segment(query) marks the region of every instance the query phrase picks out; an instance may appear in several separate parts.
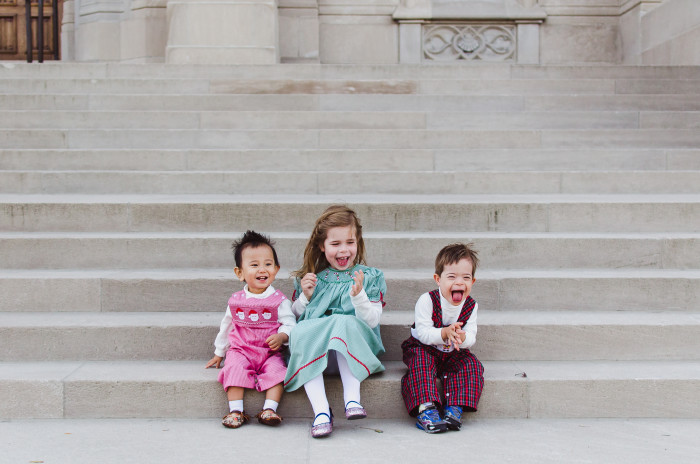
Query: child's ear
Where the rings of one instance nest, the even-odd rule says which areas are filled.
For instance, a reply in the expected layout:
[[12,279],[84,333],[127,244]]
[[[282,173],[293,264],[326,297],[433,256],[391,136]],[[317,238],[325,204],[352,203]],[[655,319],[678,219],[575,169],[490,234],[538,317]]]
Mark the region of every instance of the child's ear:
[[234,272],[237,277],[241,281],[245,280],[244,279],[241,268],[235,267],[234,270]]
[[440,276],[438,274],[434,274],[434,276],[433,277],[435,281],[438,285],[439,287],[440,281]]

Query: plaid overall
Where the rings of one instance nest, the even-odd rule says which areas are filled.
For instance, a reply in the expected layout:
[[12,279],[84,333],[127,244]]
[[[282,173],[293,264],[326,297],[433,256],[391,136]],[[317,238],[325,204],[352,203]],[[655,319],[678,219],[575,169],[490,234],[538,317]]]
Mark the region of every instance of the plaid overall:
[[[467,349],[454,350],[450,352],[443,352],[433,346],[425,345],[412,336],[402,343],[403,359],[409,370],[402,378],[401,385],[403,398],[410,415],[416,416],[421,403],[432,402],[438,405],[460,405],[466,411],[476,411],[479,399],[484,385],[483,364]],[[435,328],[443,328],[439,289],[430,292],[433,308],[432,320]],[[475,301],[469,296],[466,300],[457,320],[465,326],[475,306]],[[438,377],[442,382],[444,397],[444,403],[437,384]]]

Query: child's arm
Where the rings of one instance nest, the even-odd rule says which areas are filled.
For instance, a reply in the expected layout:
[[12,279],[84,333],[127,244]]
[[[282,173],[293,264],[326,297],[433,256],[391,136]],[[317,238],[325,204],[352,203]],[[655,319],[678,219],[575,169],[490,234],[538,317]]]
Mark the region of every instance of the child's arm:
[[465,333],[462,336],[462,342],[459,347],[466,349],[470,348],[475,344],[477,331],[477,317],[478,303],[476,303],[469,318],[465,327],[463,327]]
[[296,317],[292,310],[292,305],[289,300],[285,299],[277,309],[278,315],[278,322],[281,324],[278,330],[278,333],[270,336],[266,339],[266,342],[269,346],[271,350],[275,351],[279,350],[282,346],[288,342],[290,333],[296,324]]
[[374,302],[370,301],[363,287],[364,277],[364,273],[361,271],[355,271],[353,278],[355,281],[350,291],[351,301],[355,309],[356,316],[367,324],[370,328],[374,328],[379,324],[383,307],[382,301]]
[[220,330],[214,342],[215,350],[215,356],[206,364],[205,369],[215,365],[218,369],[222,361],[229,346],[228,339],[228,333],[230,332],[232,325],[232,317],[228,306],[220,325]]
[[298,288],[295,282],[295,288],[297,288],[298,294],[297,298],[292,305],[292,311],[296,318],[300,317],[304,312],[312,296],[316,286],[316,275],[312,273],[307,273],[298,283]]
[[445,343],[442,336],[442,329],[433,327],[432,316],[433,311],[432,302],[428,293],[426,293],[420,296],[415,307],[415,329],[411,331],[415,338],[425,345],[441,345]]

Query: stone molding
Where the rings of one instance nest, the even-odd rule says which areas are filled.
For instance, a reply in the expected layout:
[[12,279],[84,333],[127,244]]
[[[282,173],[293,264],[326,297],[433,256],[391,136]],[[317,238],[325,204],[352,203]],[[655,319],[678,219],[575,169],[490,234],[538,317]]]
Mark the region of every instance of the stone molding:
[[435,0],[403,0],[392,16],[399,24],[399,63],[417,63],[435,61],[467,62],[471,61],[514,62],[521,64],[539,64],[540,50],[539,27],[547,18],[546,12],[533,0],[469,0],[457,1]]

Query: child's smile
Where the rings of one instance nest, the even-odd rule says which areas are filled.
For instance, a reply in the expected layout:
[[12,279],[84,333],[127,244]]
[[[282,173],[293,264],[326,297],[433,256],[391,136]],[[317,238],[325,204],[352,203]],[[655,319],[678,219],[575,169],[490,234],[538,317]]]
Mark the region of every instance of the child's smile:
[[472,275],[473,269],[472,263],[467,259],[463,259],[458,262],[445,265],[441,275],[434,274],[434,278],[440,289],[441,294],[451,305],[457,305],[463,302],[469,294],[475,281]]
[[328,230],[326,238],[321,247],[321,251],[325,254],[326,259],[331,267],[338,270],[346,270],[353,266],[357,253],[357,241],[354,227],[348,226],[343,227],[333,227]]

